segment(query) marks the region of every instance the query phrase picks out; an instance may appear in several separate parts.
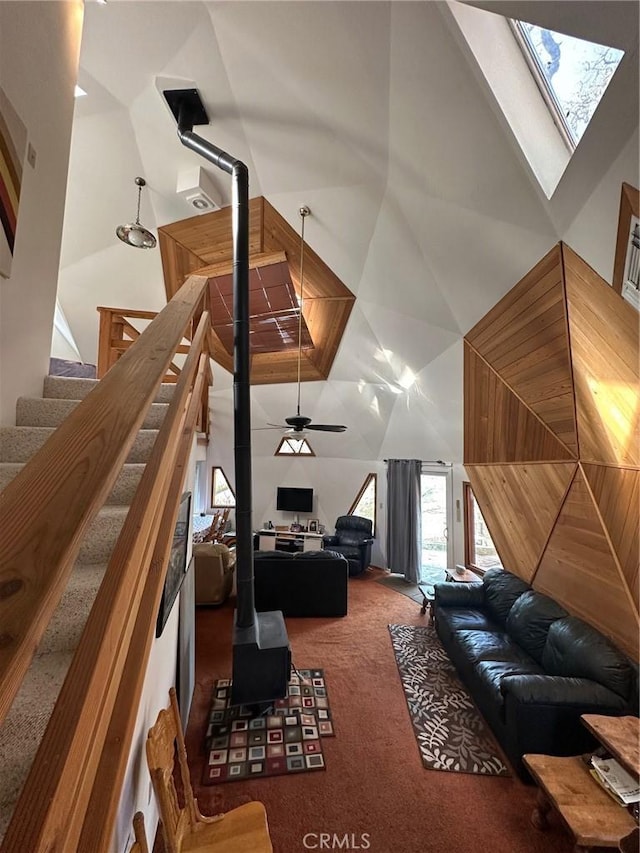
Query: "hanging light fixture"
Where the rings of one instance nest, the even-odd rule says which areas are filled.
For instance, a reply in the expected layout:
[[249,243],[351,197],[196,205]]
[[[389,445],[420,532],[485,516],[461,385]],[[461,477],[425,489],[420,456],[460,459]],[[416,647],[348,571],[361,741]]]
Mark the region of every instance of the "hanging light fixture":
[[156,238],[150,231],[140,224],[140,204],[142,188],[146,185],[145,179],[141,177],[135,177],[135,183],[138,188],[138,192],[137,211],[135,223],[131,223],[117,227],[116,232],[119,239],[129,245],[138,248],[154,248],[156,245]]

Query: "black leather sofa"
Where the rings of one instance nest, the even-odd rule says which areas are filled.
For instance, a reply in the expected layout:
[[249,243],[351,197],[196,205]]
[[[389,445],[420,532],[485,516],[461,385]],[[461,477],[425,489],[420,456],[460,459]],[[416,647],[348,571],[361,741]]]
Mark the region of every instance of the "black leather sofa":
[[637,714],[637,669],[608,639],[579,618],[571,616],[551,598],[533,590],[523,581],[509,572],[495,569],[487,572],[479,584],[435,584],[434,618],[437,633],[459,674],[518,774],[525,780],[529,777],[520,759],[525,754],[576,755],[596,749],[597,743],[579,719],[585,713],[613,715]]
[[254,552],[254,575],[255,605],[257,611],[281,610],[285,617],[335,617],[347,615],[348,603],[348,561],[343,555],[325,550],[294,553],[276,550]]

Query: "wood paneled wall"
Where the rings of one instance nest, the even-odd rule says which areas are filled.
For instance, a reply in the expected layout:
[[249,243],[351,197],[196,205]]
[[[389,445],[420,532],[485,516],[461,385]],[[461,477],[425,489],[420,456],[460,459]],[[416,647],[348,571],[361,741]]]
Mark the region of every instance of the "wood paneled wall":
[[[158,231],[167,299],[171,298],[190,274],[196,273],[212,277],[231,273],[233,252],[231,207],[161,226]],[[328,377],[356,297],[305,241],[303,315],[313,343],[313,348],[304,350],[301,363],[301,381],[323,380]],[[259,197],[249,201],[249,268],[263,268],[286,261],[294,289],[300,293],[300,236],[265,198]],[[296,382],[298,363],[297,350],[284,349],[280,351],[251,353],[251,384]],[[217,318],[211,313],[210,350],[213,360],[232,372],[232,357],[219,338],[215,328]]]
[[606,634],[637,661],[639,656],[640,395],[638,313],[567,246],[559,243],[465,336],[465,463],[477,500],[504,566]]

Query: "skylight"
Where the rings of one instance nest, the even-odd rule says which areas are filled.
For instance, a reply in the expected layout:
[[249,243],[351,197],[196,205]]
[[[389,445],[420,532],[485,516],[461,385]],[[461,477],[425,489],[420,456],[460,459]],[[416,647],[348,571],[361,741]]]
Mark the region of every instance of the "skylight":
[[596,44],[521,21],[512,21],[516,37],[545,99],[567,143],[572,150],[577,146],[624,54],[621,50],[603,45]]

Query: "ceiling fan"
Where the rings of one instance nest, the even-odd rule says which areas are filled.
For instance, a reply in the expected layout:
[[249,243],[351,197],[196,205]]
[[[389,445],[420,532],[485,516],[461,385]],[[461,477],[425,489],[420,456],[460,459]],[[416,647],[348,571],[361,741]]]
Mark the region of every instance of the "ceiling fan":
[[306,217],[310,215],[310,210],[308,206],[304,205],[299,208],[301,220],[300,288],[299,312],[298,321],[298,353],[297,376],[297,402],[296,415],[285,418],[285,424],[269,424],[268,428],[277,428],[285,430],[284,436],[296,438],[304,438],[306,430],[311,430],[340,433],[345,431],[347,427],[343,425],[331,424],[314,424],[310,418],[300,414],[301,383],[302,328],[303,285],[304,279],[304,227]]

